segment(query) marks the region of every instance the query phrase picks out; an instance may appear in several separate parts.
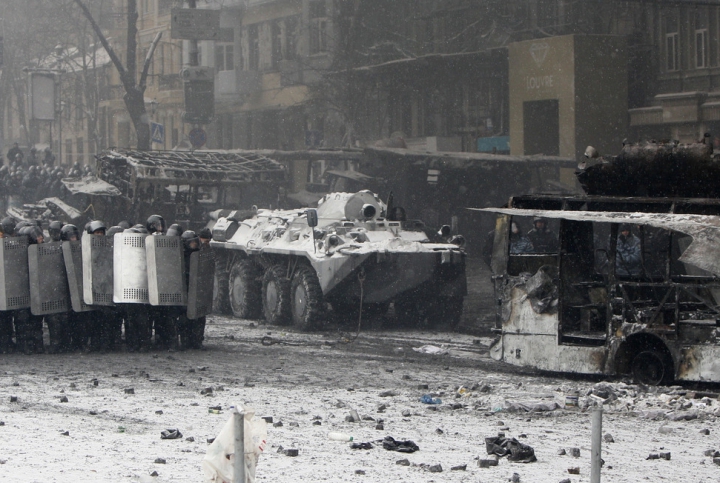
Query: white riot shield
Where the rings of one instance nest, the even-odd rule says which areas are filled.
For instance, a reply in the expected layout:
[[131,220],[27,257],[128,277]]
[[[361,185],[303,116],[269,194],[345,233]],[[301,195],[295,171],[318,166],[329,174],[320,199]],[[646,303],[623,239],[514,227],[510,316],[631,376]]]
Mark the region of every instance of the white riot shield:
[[83,289],[82,296],[85,304],[92,305],[112,306],[114,289],[113,282],[113,251],[114,239],[101,235],[92,235],[85,233],[82,236],[82,260],[83,266],[82,277]]
[[62,243],[63,255],[69,290],[71,305],[74,312],[85,312],[94,309],[83,301],[83,280],[82,249],[80,241],[66,241]]
[[185,280],[183,249],[181,237],[175,236],[165,236],[155,235],[146,237],[147,268],[149,297],[150,304],[156,306],[182,306],[187,304],[187,296]]
[[68,284],[61,242],[46,243],[30,245],[27,250],[28,254],[29,279],[30,283],[30,308],[33,315],[42,315],[66,312],[70,310],[70,301]]
[[113,260],[113,299],[115,303],[140,303],[145,304],[149,303],[148,292],[148,283],[145,242],[146,234],[118,233],[114,235]]
[[213,296],[215,265],[215,259],[214,252],[210,250],[201,250],[190,255],[189,268],[188,300],[187,313],[188,319],[196,319],[207,315],[212,312],[213,304]]
[[0,273],[0,310],[5,311],[26,308],[30,308],[30,295],[28,261],[28,239],[24,237],[10,237],[0,239],[0,257],[2,261]]

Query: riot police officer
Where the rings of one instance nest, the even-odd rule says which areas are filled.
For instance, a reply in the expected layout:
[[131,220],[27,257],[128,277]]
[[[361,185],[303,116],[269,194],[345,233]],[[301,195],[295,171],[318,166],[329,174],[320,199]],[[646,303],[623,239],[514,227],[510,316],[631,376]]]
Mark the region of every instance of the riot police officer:
[[[180,346],[181,350],[200,348],[202,341],[204,328],[204,324],[201,325],[201,319],[188,319],[187,312],[183,312],[178,315],[178,330],[180,338]],[[190,264],[190,255],[194,252],[199,251],[201,247],[200,239],[194,231],[187,230],[181,236],[183,243],[185,263],[185,270],[186,290],[189,286]]]
[[[173,351],[179,348],[176,317],[176,311],[169,307],[159,306],[151,306],[149,311],[152,323],[155,333],[155,344],[157,349],[164,350],[169,350]],[[154,236],[162,236],[166,234],[166,222],[162,216],[156,214],[149,217],[146,222],[146,228],[149,233]]]
[[[15,345],[12,339],[14,334],[13,324],[14,312],[9,310],[7,311],[0,311],[0,353],[11,353],[15,351]],[[8,216],[0,221],[0,239],[13,236],[15,229],[15,223],[13,219]]]
[[[71,318],[70,309],[66,312],[55,313],[45,315],[45,322],[48,328],[49,340],[48,353],[54,354],[68,351],[70,347],[71,333]],[[58,221],[54,221],[49,224],[48,231],[52,242],[59,242],[63,241],[63,231],[64,225]]]
[[[16,340],[18,349],[28,355],[34,353],[43,353],[43,317],[32,314],[29,308],[17,310],[15,318]],[[29,244],[42,244],[44,241],[43,231],[36,225],[29,225],[20,229],[18,233],[21,236],[26,236]]]
[[[60,347],[60,352],[68,352],[74,350],[80,350],[85,351],[88,347],[88,328],[91,323],[92,315],[88,312],[75,312],[71,311],[67,313],[67,337],[61,338]],[[79,229],[75,225],[67,224],[61,228],[60,233],[61,241],[77,241],[81,240]]]
[[[94,351],[100,351],[105,352],[116,348],[121,343],[118,339],[118,319],[102,309],[94,312],[87,312],[89,324],[87,328],[87,333],[90,339],[90,349]],[[106,236],[106,225],[101,220],[94,220],[88,225],[87,232],[94,236]]]
[[56,242],[61,241],[61,230],[63,226],[63,223],[59,221],[52,221],[48,227],[48,231],[50,238],[52,242]]

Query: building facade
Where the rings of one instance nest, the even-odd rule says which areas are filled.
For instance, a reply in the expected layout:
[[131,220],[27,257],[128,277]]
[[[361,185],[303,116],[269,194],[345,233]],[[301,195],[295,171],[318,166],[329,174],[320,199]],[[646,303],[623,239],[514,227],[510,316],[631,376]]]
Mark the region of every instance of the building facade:
[[[590,139],[612,152],[619,139],[676,139],[684,143],[700,138],[704,132],[720,133],[720,8],[701,1],[661,2],[536,0],[361,0],[198,0],[198,8],[221,9],[221,27],[231,33],[221,41],[200,41],[199,63],[215,71],[215,119],[206,127],[209,149],[297,149],[382,144],[429,150],[474,151],[578,155]],[[139,0],[137,63],[140,67],[156,33],[164,33],[153,58],[145,96],[149,120],[163,126],[165,137],[154,149],[189,146],[186,135],[193,126],[182,122],[184,88],[179,73],[188,62],[189,41],[170,39],[170,9],[184,5],[180,0]],[[53,141],[56,152],[63,146],[63,162],[88,162],[90,154],[110,146],[134,146],[136,136],[123,102],[123,91],[116,69],[106,60],[93,64],[98,80],[97,109],[62,109],[62,139],[55,124],[51,136],[37,132],[34,143]],[[527,83],[529,60],[513,63],[512,52],[525,42],[553,45],[570,35],[577,39],[593,36],[618,37],[621,47],[593,53],[598,62],[586,62],[587,49],[567,49],[562,75],[571,86],[589,86],[584,91],[542,92],[542,79],[535,85],[532,99],[518,93]],[[525,141],[525,123],[517,123],[524,104],[513,104],[519,98],[524,101],[558,101],[558,147]],[[103,25],[120,57],[126,61],[124,0],[115,0],[115,14]],[[95,102],[86,85],[70,73],[63,77],[63,106]],[[614,100],[612,120],[598,117],[609,89],[626,97]],[[10,108],[6,108],[5,140],[22,137]],[[612,125],[612,136],[597,126]],[[586,119],[581,125],[564,114]]]

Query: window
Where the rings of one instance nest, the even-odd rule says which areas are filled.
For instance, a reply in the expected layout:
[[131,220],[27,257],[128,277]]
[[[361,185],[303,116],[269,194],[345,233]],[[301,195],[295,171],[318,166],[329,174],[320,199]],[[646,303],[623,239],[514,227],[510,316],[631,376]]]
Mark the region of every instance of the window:
[[310,54],[314,54],[327,52],[327,25],[328,21],[327,14],[326,5],[324,0],[310,2]]
[[77,161],[84,164],[84,139],[80,137],[78,137],[76,142],[77,150]]
[[234,56],[234,46],[232,43],[222,44],[217,43],[215,47],[215,66],[217,72],[224,71],[231,71],[235,69]]
[[708,19],[707,12],[703,9],[697,9],[695,17],[695,64],[696,68],[703,68],[708,67]]
[[66,164],[68,165],[72,165],[73,163],[73,155],[72,157],[73,149],[73,140],[68,138],[65,142],[66,146],[65,145],[66,157]]
[[277,67],[278,62],[282,59],[282,44],[283,38],[281,25],[279,21],[273,21],[271,24],[271,39],[272,43],[271,60],[272,67]]
[[666,70],[669,72],[679,70],[679,35],[677,17],[673,15],[671,15],[666,18],[665,27],[666,35],[665,33],[666,43],[665,47],[666,49]]
[[298,22],[296,17],[290,17],[285,19],[284,25],[285,29],[285,43],[283,53],[283,58],[287,60],[295,59],[297,46],[297,38]]
[[259,55],[260,57],[259,41],[258,24],[253,24],[248,27],[248,61],[247,70],[259,70]]

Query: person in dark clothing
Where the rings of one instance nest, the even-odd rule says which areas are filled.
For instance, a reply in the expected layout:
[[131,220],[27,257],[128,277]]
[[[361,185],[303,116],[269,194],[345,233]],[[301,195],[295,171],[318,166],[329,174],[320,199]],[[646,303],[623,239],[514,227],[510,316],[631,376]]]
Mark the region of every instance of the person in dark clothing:
[[533,228],[528,232],[527,237],[532,244],[534,253],[555,253],[559,250],[559,245],[557,236],[547,228],[547,221],[543,218],[535,217],[533,221]]
[[[13,327],[14,311],[10,310],[6,311],[0,311],[0,353],[13,353],[15,350],[15,345],[13,341],[14,330]],[[0,241],[1,243],[3,238],[14,236],[15,222],[11,218],[7,217],[0,221]]]
[[510,240],[510,254],[516,254],[531,253],[535,250],[532,243],[527,236],[522,235],[516,223],[512,221],[511,225]]
[[[29,308],[16,310],[15,318],[16,340],[18,349],[27,355],[35,353],[43,353],[43,316],[37,316],[32,314]],[[27,237],[29,244],[42,244],[44,241],[43,231],[38,227],[34,225],[30,226],[26,226],[19,230],[18,235]]]
[[56,158],[55,157],[52,153],[51,149],[47,146],[44,151],[44,155],[43,162],[46,168],[50,168],[54,166]]
[[622,224],[619,229],[619,234],[617,238],[615,272],[618,277],[638,277],[642,274],[641,244],[640,239],[632,233],[631,225],[627,224]]
[[[181,350],[194,349],[201,349],[204,337],[205,317],[201,317],[196,319],[189,319],[187,316],[187,311],[182,311],[178,317],[178,330],[180,337],[180,346]],[[185,272],[186,288],[189,288],[190,276],[190,257],[195,251],[204,250],[206,245],[202,243],[194,231],[187,230],[181,235],[183,243],[185,262]]]
[[12,147],[7,153],[7,158],[9,165],[17,161],[19,155],[21,163],[24,155],[17,142],[15,142]]

